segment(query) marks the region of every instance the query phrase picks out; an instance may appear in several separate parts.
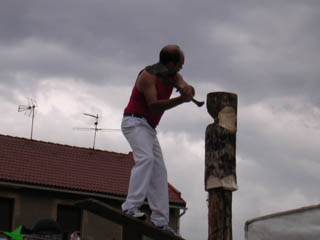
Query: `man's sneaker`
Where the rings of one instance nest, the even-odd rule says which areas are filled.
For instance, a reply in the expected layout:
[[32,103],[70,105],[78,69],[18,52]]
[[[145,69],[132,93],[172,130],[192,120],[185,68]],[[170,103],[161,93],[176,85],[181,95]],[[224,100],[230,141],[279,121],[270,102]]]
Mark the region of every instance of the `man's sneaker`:
[[150,223],[157,228],[170,234],[174,236],[179,236],[180,238],[180,235],[173,230],[169,225],[158,226],[156,225],[152,222]]
[[135,207],[136,208],[132,208],[124,211],[124,213],[132,217],[136,218],[140,220],[145,220],[146,218],[146,217],[145,213],[141,211],[141,210]]

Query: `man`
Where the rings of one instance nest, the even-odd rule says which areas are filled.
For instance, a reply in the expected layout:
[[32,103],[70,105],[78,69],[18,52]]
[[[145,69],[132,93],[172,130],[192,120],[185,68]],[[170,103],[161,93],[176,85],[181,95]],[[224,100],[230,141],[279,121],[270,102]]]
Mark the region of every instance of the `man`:
[[[169,207],[168,188],[167,173],[160,146],[157,137],[157,133],[155,129],[165,111],[175,107],[183,103],[191,101],[195,93],[194,88],[185,82],[182,76],[179,72],[184,64],[184,54],[178,45],[166,45],[160,52],[159,62],[153,65],[148,66],[139,73],[127,107],[125,108],[121,128],[124,135],[132,148],[135,165],[132,170],[130,180],[127,198],[122,206],[122,210],[129,215],[138,218],[145,219],[145,214],[139,208],[147,197],[150,208],[152,210],[151,219],[152,224],[172,234],[177,235],[168,225],[169,219]],[[180,96],[172,98],[170,98],[174,85],[179,89]]]

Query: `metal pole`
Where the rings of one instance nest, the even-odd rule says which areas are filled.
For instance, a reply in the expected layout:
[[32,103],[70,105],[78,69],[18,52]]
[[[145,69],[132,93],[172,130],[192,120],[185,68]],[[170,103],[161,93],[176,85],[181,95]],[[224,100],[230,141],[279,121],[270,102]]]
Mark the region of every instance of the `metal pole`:
[[99,118],[98,113],[96,117],[95,115],[96,121],[94,124],[95,124],[94,135],[93,150],[95,149],[96,134],[97,130],[98,131],[97,127],[98,125],[98,120]]
[[32,119],[31,134],[31,141],[33,137],[33,131],[34,119],[34,115],[35,105],[33,105],[32,108],[31,112],[32,110]]

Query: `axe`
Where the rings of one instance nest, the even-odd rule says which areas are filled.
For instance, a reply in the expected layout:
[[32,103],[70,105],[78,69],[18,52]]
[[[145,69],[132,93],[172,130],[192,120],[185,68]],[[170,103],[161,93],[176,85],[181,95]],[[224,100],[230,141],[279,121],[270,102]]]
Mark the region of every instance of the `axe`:
[[[192,98],[191,101],[197,105],[199,107],[203,106],[204,102],[205,101],[199,101],[194,98]],[[177,90],[178,91],[180,92],[180,88],[179,87],[175,82],[171,81],[170,82]]]

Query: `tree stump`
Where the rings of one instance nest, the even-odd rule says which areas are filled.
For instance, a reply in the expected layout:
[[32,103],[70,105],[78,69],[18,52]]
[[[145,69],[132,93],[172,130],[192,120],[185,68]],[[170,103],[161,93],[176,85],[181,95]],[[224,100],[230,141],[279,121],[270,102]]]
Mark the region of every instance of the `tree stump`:
[[238,190],[236,175],[236,142],[237,120],[237,95],[232,93],[222,92],[215,92],[207,94],[207,109],[209,113],[214,119],[214,123],[207,126],[205,142],[205,188],[209,193],[209,235],[208,240],[232,240],[232,191]]

